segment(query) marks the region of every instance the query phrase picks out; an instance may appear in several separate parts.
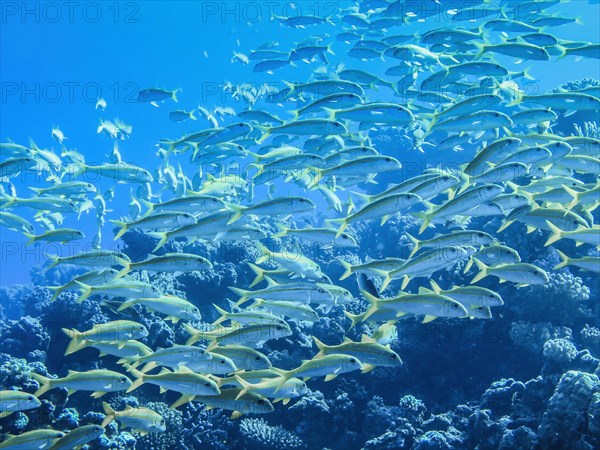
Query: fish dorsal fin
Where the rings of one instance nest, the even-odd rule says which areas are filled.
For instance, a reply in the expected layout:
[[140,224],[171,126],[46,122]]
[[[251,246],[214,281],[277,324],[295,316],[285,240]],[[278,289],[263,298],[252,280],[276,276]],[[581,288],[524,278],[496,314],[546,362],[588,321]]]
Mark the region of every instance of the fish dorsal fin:
[[67,376],[69,376],[74,375],[79,373],[78,371],[72,370],[68,370],[68,372]]
[[184,365],[180,365],[179,368],[179,372],[188,373],[193,373],[193,371],[188,367]]
[[353,343],[353,341],[349,338],[346,336],[345,336],[342,342],[343,344],[348,343]]
[[165,367],[163,367],[158,374],[159,375],[161,375],[167,373],[171,373],[171,371]]
[[431,294],[435,293],[435,292],[425,287],[419,287],[418,292],[420,294]]
[[361,337],[361,343],[376,343],[377,341],[373,338],[365,334],[364,333]]

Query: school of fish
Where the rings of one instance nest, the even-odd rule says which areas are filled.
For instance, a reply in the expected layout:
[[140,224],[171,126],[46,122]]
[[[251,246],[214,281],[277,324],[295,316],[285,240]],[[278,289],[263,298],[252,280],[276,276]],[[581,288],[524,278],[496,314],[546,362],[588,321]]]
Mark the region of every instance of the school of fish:
[[[283,67],[294,66],[304,82],[287,82],[277,91],[265,79],[265,86],[224,84],[226,91],[247,106],[243,110],[205,105],[193,110],[171,110],[169,120],[203,122],[196,133],[157,141],[159,168],[144,167],[122,160],[118,147],[134,130],[120,119],[102,120],[96,129],[114,142],[107,162],[89,166],[83,154],[64,147],[65,134],[56,126],[51,134],[63,152],[8,141],[0,144],[2,187],[0,217],[1,228],[24,234],[32,246],[38,242],[69,243],[86,237],[75,225],[81,214],[95,209],[99,228],[91,250],[68,256],[50,255],[49,267],[72,264],[89,270],[62,286],[52,286],[53,300],[64,291],[79,291],[79,300],[97,300],[114,320],[86,329],[62,329],[70,339],[65,355],[93,346],[102,358],[117,357],[122,370],[95,369],[51,379],[34,374],[41,387],[35,394],[17,391],[0,391],[0,417],[39,407],[45,392],[56,387],[90,392],[95,399],[116,391],[130,392],[148,383],[179,394],[173,409],[193,401],[240,415],[273,412],[275,402],[286,403],[309,392],[306,381],[315,376],[331,380],[348,372],[401,366],[401,356],[389,348],[396,322],[407,316],[422,316],[423,324],[441,317],[455,320],[488,319],[505,303],[498,293],[476,284],[487,276],[522,286],[548,283],[548,273],[521,258],[510,244],[515,221],[547,234],[547,246],[565,238],[600,248],[600,229],[591,216],[600,203],[600,141],[596,138],[555,134],[552,127],[578,110],[600,117],[600,88],[525,94],[519,82],[532,79],[528,69],[511,71],[533,62],[550,70],[556,59],[600,59],[599,43],[558,39],[560,27],[580,21],[551,13],[558,0],[540,0],[517,4],[474,1],[461,10],[456,2],[432,1],[433,8],[419,8],[419,2],[404,0],[365,0],[328,18],[313,16],[275,17],[272,27],[330,27],[331,33],[309,36],[291,49],[269,41],[246,53],[234,51],[232,61],[270,77]],[[351,230],[353,224],[376,220],[382,225],[395,214],[410,214],[421,221],[420,233],[406,234],[413,247],[407,259],[366,260],[356,265],[339,258],[343,279],[355,274],[367,308],[358,315],[346,310],[338,319],[352,327],[366,321],[372,334],[334,344],[314,338],[315,356],[286,371],[273,366],[264,352],[270,341],[291,336],[290,321],[314,321],[358,301],[350,291],[341,287],[313,260],[289,245],[300,240],[331,248],[358,248],[359,240]],[[163,247],[173,240],[254,241],[259,257],[249,268],[257,274],[251,286],[227,286],[237,299],[227,310],[209,302],[201,305],[162,292],[151,280],[157,275],[211,270],[211,261],[193,253],[165,251]],[[58,430],[42,429],[7,438],[0,448],[78,448],[101,434],[112,419],[139,433],[166,432],[164,417],[145,407],[116,411],[104,401],[105,423],[81,427],[66,434]],[[382,152],[371,140],[379,131],[392,128],[409,137],[413,150],[429,154],[475,150],[469,162],[457,168],[429,167],[415,177],[401,180],[402,163],[411,153]],[[146,260],[133,262],[125,254],[109,249],[114,240],[101,235],[114,196],[122,192],[131,197],[129,216],[112,218],[116,238],[137,229],[154,238],[155,248]],[[150,332],[127,313],[138,304],[183,327],[189,335],[186,345],[152,349],[140,342]],[[138,102],[166,109],[183,97],[181,91],[151,88],[139,91]],[[561,264],[599,273],[599,257],[572,258],[560,252]],[[43,174],[45,180],[18,194],[11,181],[25,171]],[[442,288],[436,274],[463,264],[464,282]],[[502,225],[494,236],[470,225],[475,219],[501,217]],[[109,191],[101,194],[85,176],[103,177],[116,183]],[[358,68],[373,60],[386,62],[386,71],[377,75]],[[376,186],[379,173],[394,174],[399,183]],[[328,63],[335,50],[357,65]],[[213,307],[220,317],[212,324],[201,320]],[[328,204],[327,218],[315,217],[319,202]],[[432,23],[428,32],[414,33],[410,28]],[[222,167],[221,174],[203,174],[205,167]],[[102,112],[111,105],[101,98],[95,108]],[[449,18],[449,28],[434,19],[442,14]],[[228,167],[246,167],[244,173],[226,171]],[[414,289],[413,279],[428,283]],[[310,216],[304,228],[294,224]],[[418,234],[428,231],[431,237],[423,240]],[[151,282],[138,276],[144,270]]]

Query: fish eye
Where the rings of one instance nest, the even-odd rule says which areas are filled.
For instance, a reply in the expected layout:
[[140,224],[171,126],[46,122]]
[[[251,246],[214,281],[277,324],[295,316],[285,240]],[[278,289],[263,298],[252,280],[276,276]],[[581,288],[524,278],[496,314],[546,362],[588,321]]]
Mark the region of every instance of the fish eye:
[[534,275],[538,275],[538,271],[536,269],[533,273]]
[[261,405],[265,403],[266,402],[262,399],[258,399],[260,400],[257,400],[257,404]]
[[342,239],[348,239],[349,238],[348,235],[342,234]]
[[478,233],[478,237],[482,237],[480,238],[484,237],[484,234],[483,233]]
[[495,113],[494,115],[495,117],[499,117],[500,116],[499,113]]
[[301,387],[302,385],[302,388],[307,388],[307,387],[306,383],[302,383]]
[[29,401],[33,401],[34,399],[34,397],[32,396],[28,396],[27,399]]
[[219,362],[220,365],[225,365],[225,363],[226,363],[224,359],[221,359]]
[[160,422],[161,425],[164,425],[165,423],[165,419],[161,419]]
[[126,383],[127,379],[125,377],[121,377],[120,379],[119,377],[119,382],[122,383]]
[[283,330],[283,327],[279,325],[278,326],[277,324],[276,329],[279,331]]
[[392,159],[390,158],[385,158],[385,161],[388,162],[392,162]]
[[575,220],[574,219],[573,224],[577,225],[579,223]]
[[142,332],[144,331],[144,327],[142,325],[140,328],[139,326],[139,331]]
[[60,438],[64,436],[64,434],[62,433],[58,433],[54,436],[57,438]]
[[260,361],[261,360],[260,355],[259,357],[258,355],[254,357],[255,362],[256,361]]
[[452,308],[457,309],[458,307],[458,305],[456,304],[452,304]]
[[491,294],[490,293],[489,298],[494,298],[494,296],[495,295]]
[[205,382],[204,384],[207,388],[208,386],[209,388],[210,384],[209,382]]
[[396,356],[396,354],[393,354],[391,355],[390,356],[391,359],[396,359],[397,354]]
[[99,432],[100,430],[100,428],[98,427],[94,427],[94,432]]
[[357,362],[355,358],[350,358],[349,361],[351,364],[355,364]]
[[326,291],[324,289],[320,289],[317,291],[321,294],[324,294]]
[[216,198],[212,200],[213,203],[217,203],[218,200]]

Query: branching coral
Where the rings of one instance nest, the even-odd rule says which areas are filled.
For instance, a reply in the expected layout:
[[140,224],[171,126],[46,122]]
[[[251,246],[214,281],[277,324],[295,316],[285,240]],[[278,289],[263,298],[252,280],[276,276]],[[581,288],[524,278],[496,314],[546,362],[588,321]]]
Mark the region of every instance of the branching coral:
[[305,448],[305,444],[294,434],[286,430],[280,426],[271,426],[262,418],[257,419],[249,418],[241,420],[240,427],[240,432],[244,437],[250,448],[266,450],[288,450]]

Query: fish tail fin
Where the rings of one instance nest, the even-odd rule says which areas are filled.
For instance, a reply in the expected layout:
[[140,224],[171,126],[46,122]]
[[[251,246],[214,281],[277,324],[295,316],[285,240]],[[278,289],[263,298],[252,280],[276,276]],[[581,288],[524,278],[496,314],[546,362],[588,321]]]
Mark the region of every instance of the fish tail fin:
[[279,231],[271,236],[271,238],[279,238],[283,237],[287,235],[288,229],[287,227],[280,223],[277,223],[276,225]]
[[315,174],[313,178],[309,184],[307,185],[307,189],[312,189],[319,184],[319,183],[323,177],[324,170],[317,168],[315,168]]
[[565,185],[562,185],[563,189],[574,199],[569,204],[566,211],[570,211],[574,206],[576,206],[579,201],[579,197],[580,193]]
[[177,95],[177,93],[182,91],[182,89],[180,88],[176,88],[178,89],[173,90],[171,94],[171,97],[174,102],[178,102]]
[[555,270],[558,269],[566,267],[570,263],[570,259],[567,255],[560,251],[561,250],[556,249],[556,251],[560,257],[561,258],[561,262],[554,267]]
[[117,310],[118,311],[122,311],[136,304],[136,299],[131,299],[122,303]]
[[83,339],[82,338],[82,333],[75,329],[62,328],[62,330],[71,340],[68,345],[66,349],[64,354],[65,356],[73,353],[79,350],[81,347]]
[[238,299],[237,305],[243,304],[244,303],[248,300],[248,296],[250,292],[250,291],[235,287],[229,286],[228,288],[233,292],[241,297]]
[[265,126],[255,125],[254,126],[254,127],[259,129],[263,134],[262,135],[255,143],[259,144],[266,140],[271,134],[271,128]]
[[116,415],[116,413],[114,409],[106,402],[102,402],[102,406],[105,414],[105,418],[100,426],[105,427],[115,419]]
[[213,303],[214,308],[215,308],[220,315],[220,316],[214,323],[213,321],[213,325],[217,325],[224,321],[228,319],[227,316],[228,312],[221,308],[217,305]]
[[259,242],[257,242],[258,249],[260,250],[261,254],[261,255],[255,262],[256,264],[260,264],[268,260],[271,256],[272,252],[263,244]]
[[246,394],[251,390],[252,386],[252,385],[243,379],[238,375],[234,375],[235,380],[239,383],[242,388],[236,397],[236,401],[237,400]]
[[489,275],[488,266],[487,266],[476,258],[473,258],[473,260],[480,271],[475,276],[471,281],[470,284],[474,284],[479,281],[483,279]]
[[477,48],[478,52],[474,58],[474,60],[476,60],[480,59],[483,54],[485,53],[486,49],[486,45],[476,41],[473,41],[473,43]]
[[348,262],[343,260],[339,260],[341,264],[345,270],[344,272],[339,279],[340,281],[345,279],[349,277],[353,272],[353,268],[351,264]]
[[381,285],[380,290],[381,291],[385,290],[391,282],[392,281],[392,277],[390,272],[385,272],[381,271],[381,276],[383,277],[383,281]]
[[300,115],[300,110],[292,110],[288,112],[293,115],[291,120],[294,121],[298,119]]
[[332,220],[340,221],[340,225],[336,233],[335,238],[336,238],[340,237],[346,228],[347,228],[348,224],[347,218],[343,218],[345,219],[334,219]]
[[128,231],[127,224],[125,222],[117,220],[110,220],[110,222],[111,222],[120,228],[116,235],[115,234],[114,240],[115,240],[119,239],[122,235]]
[[25,232],[23,234],[28,240],[26,244],[26,246],[28,246],[32,244],[36,241],[36,236],[32,234]]
[[4,199],[8,200],[7,202],[2,204],[2,208],[7,208],[15,204],[16,200],[16,197],[11,196],[7,194],[5,194],[3,195]]
[[241,217],[243,212],[245,208],[242,206],[229,203],[228,202],[227,207],[227,208],[233,211],[233,213],[229,219],[227,223],[227,225],[229,225],[235,222]]
[[552,233],[548,240],[546,241],[545,246],[548,246],[556,242],[561,239],[563,238],[562,233],[564,232],[555,225],[549,221],[546,221],[546,223],[550,229]]
[[75,282],[79,287],[82,291],[77,301],[78,301],[79,304],[89,297],[92,293],[92,286],[82,283],[76,280],[74,280]]
[[315,357],[315,358],[323,355],[325,350],[327,347],[328,346],[321,341],[315,336],[313,336],[313,339],[315,344],[319,350],[319,351]]
[[59,257],[58,255],[54,255],[50,254],[46,256],[52,261],[48,267],[49,270],[59,264]]
[[131,263],[124,261],[123,263],[124,267],[115,275],[115,279],[117,279],[121,278],[125,276],[130,272],[131,268]]
[[411,235],[410,233],[406,232],[405,234],[414,246],[410,253],[408,258],[410,259],[413,255],[419,251],[421,246],[421,241],[420,241]]
[[50,389],[52,388],[52,379],[49,378],[36,373],[32,372],[31,377],[35,379],[39,384],[40,386],[38,389],[34,394],[34,396],[38,397],[42,395]]
[[513,223],[513,221],[511,220],[507,221],[506,221],[498,228],[497,233],[499,233],[505,229]]
[[327,114],[327,118],[331,120],[334,120],[336,116],[336,110],[331,108],[324,107],[320,108]]
[[54,292],[50,300],[51,302],[55,300],[62,292],[64,288],[63,286],[46,286],[44,287]]
[[152,252],[156,252],[159,249],[164,245],[165,245],[168,240],[168,236],[167,232],[157,232],[153,234],[156,237],[160,237],[159,241],[155,247]]
[[145,199],[141,198],[139,200],[144,206],[148,208],[148,210],[144,216],[142,217],[145,217],[151,214],[154,210],[155,204]]
[[280,369],[273,368],[280,376],[281,380],[277,386],[274,392],[275,393],[279,391],[291,377],[292,375],[291,371],[287,371]]
[[422,221],[422,224],[419,230],[418,234],[422,234],[429,226],[431,222],[431,217],[429,213],[427,212],[414,212],[416,213],[412,213],[414,217]]
[[126,392],[128,393],[140,387],[144,382],[144,374],[141,372],[137,370],[132,368],[129,372],[134,376],[136,377],[136,378],[129,387]]
[[248,265],[251,269],[256,275],[255,279],[252,282],[249,286],[251,288],[262,281],[264,279],[265,275],[265,270],[252,263],[248,262]]
[[351,325],[349,329],[347,330],[349,331],[355,327],[357,323],[358,323],[362,320],[363,314],[354,314],[344,310],[344,314],[351,320]]

